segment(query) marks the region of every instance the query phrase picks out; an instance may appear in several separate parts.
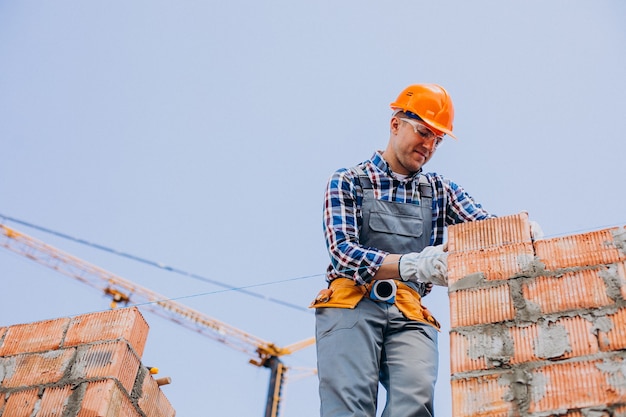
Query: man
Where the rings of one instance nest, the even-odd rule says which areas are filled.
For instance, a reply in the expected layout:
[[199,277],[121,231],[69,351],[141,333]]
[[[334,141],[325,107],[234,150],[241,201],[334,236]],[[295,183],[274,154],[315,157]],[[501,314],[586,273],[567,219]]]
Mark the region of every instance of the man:
[[445,135],[452,136],[454,112],[452,100],[444,88],[433,83],[407,86],[391,105],[390,137],[385,151],[376,151],[370,159],[349,169],[340,169],[331,176],[325,193],[324,230],[331,261],[327,271],[328,289],[322,290],[312,305],[316,310],[316,331],[321,417],[374,417],[376,413],[379,381],[388,393],[382,417],[405,417],[432,416],[434,391],[438,367],[437,339],[440,325],[420,301],[434,285],[447,286],[447,254],[444,249],[444,229],[448,225],[492,217],[460,186],[436,173],[423,173],[422,168],[432,157]]

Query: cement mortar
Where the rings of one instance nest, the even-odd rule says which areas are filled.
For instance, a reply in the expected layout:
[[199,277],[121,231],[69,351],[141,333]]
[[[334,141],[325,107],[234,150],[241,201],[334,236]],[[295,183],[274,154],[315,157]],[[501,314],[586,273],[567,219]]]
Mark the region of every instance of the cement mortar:
[[[488,366],[501,367],[506,364],[509,364],[514,351],[513,342],[506,327],[494,325],[485,325],[466,334],[470,341],[470,347],[468,352],[468,356],[473,359],[485,358]],[[487,344],[483,343],[488,340]]]
[[516,313],[516,322],[537,322],[543,315],[539,305],[524,298],[522,288],[522,279],[510,279],[509,281],[510,293]]
[[[603,317],[592,318],[591,322],[593,323],[592,330],[593,334],[598,334],[598,332],[608,332],[614,328],[614,324],[612,320],[605,316],[601,316]],[[585,317],[585,318],[589,320],[589,317]]]
[[615,246],[624,254],[626,255],[626,228],[618,228],[620,229],[613,230],[612,233],[614,241]]
[[461,290],[471,289],[479,287],[483,287],[486,282],[488,282],[484,273],[480,272],[468,275],[467,275],[457,281],[453,284],[449,286],[449,292],[453,292]]
[[605,310],[604,315],[600,316],[596,316],[595,314],[584,314],[580,316],[592,323],[591,331],[597,338],[599,343],[606,345],[610,345],[610,340],[607,333],[614,328],[614,322],[606,316],[611,313]]
[[[530,403],[530,399],[529,390],[534,390],[533,376],[526,370],[518,368],[509,373],[502,374],[497,382],[501,385],[509,387],[508,392],[504,395],[503,399],[514,404],[515,415],[527,415],[527,411]],[[545,388],[545,383],[541,385]]]
[[4,381],[5,378],[11,378],[15,372],[16,368],[16,360],[15,356],[10,357],[0,358],[0,382]]
[[622,299],[621,288],[623,284],[623,280],[619,273],[618,269],[616,264],[611,264],[600,270],[598,274],[604,281],[606,286],[606,292],[609,297],[615,301],[618,301]]
[[[545,388],[548,384],[550,382],[548,378],[545,374],[539,372],[532,374],[531,380],[529,381],[533,383],[530,386],[530,397],[536,401],[540,401],[544,398],[546,394],[546,390]],[[527,400],[530,401],[530,398]]]
[[540,260],[540,259],[534,256],[525,255],[524,257],[518,257],[518,263],[522,268],[522,272],[515,275],[514,277],[535,277],[543,275],[547,273],[545,265]]
[[81,410],[82,404],[87,387],[88,383],[84,382],[76,385],[72,388],[72,393],[67,400],[67,404],[61,417],[73,417],[77,416],[79,411]]
[[140,366],[132,389],[130,395],[133,400],[139,400],[143,395],[143,390],[144,380],[149,372],[147,368],[143,366]]
[[540,358],[549,359],[559,358],[565,354],[572,351],[569,341],[568,333],[565,327],[551,322],[544,322],[539,328],[539,336],[536,342],[535,349],[535,355]]
[[623,395],[626,391],[626,364],[621,356],[619,360],[615,357],[611,358],[605,358],[602,362],[597,365],[598,369],[607,374],[607,382],[614,388]]

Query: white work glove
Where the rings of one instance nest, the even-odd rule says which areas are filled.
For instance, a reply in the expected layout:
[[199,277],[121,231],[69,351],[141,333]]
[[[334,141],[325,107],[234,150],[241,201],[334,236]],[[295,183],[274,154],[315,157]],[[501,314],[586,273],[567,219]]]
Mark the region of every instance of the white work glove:
[[431,283],[435,285],[444,286],[448,286],[447,267],[447,252],[445,252],[442,245],[436,246],[428,246],[421,252],[414,252],[402,255],[399,262],[399,268],[400,278],[405,281]]

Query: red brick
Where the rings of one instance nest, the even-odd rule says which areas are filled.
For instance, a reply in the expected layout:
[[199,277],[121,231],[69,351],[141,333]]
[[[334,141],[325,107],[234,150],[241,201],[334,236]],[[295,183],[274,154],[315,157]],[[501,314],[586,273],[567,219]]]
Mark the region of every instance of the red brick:
[[508,285],[505,284],[497,286],[451,292],[449,295],[451,314],[450,312],[451,327],[470,326],[478,324],[495,323],[513,319],[515,312]]
[[553,323],[533,324],[522,327],[492,326],[477,328],[460,333],[454,330],[450,331],[450,356],[451,371],[453,375],[463,372],[494,369],[504,366],[513,366],[525,363],[559,359],[559,360],[594,354],[599,352],[597,340],[593,333],[593,323],[581,317],[565,317],[557,320]]
[[484,356],[473,355],[472,352],[473,347],[481,344],[480,335],[477,333],[470,336],[452,330],[450,333],[450,366],[452,375],[462,372],[484,369],[488,368],[486,361]]
[[626,402],[626,391],[623,386],[623,377],[622,370],[624,365],[620,357],[601,360],[560,363],[539,368],[532,371],[532,389],[527,390],[530,402],[529,413],[535,413],[543,415],[565,409],[575,409],[591,407],[599,405],[611,405]]
[[39,400],[38,393],[38,389],[32,389],[23,391],[12,392],[6,400],[6,404],[1,417],[21,417],[32,416],[35,408]]
[[131,401],[129,396],[111,379],[107,379],[102,381],[90,382],[87,387],[80,411],[78,412],[77,417],[140,417],[139,413],[135,408]]
[[[449,231],[449,289],[451,318],[450,345],[454,416],[482,416],[559,415],[581,417],[590,409],[599,416],[626,417],[626,387],[624,376],[626,349],[626,228],[617,228],[554,239],[540,240],[531,245],[528,218],[523,214],[516,217],[500,218],[500,223],[491,220],[452,226]],[[548,273],[540,277],[539,261],[545,265]]]
[[[9,356],[0,356],[0,417],[25,417],[34,415],[48,417],[64,415],[71,411],[68,404],[80,409],[78,417],[174,417],[175,412],[152,377],[148,375],[152,390],[147,398],[135,397],[135,403],[129,393],[133,390],[138,369],[141,365],[138,354],[143,353],[148,329],[147,324],[136,307],[75,317],[0,328],[0,345]],[[153,410],[151,415],[143,414],[137,404],[140,400],[146,409]]]
[[555,270],[580,266],[589,266],[613,263],[626,260],[626,254],[619,250],[618,246],[614,240],[613,233],[619,230],[618,228],[607,229],[581,234],[537,241],[534,243],[536,254],[540,261],[545,265],[547,270]]
[[72,367],[71,378],[77,379],[94,378],[113,378],[119,381],[129,394],[132,390],[135,379],[141,362],[123,339],[118,341],[88,345],[79,347],[74,366]]
[[478,273],[482,273],[486,280],[501,280],[508,279],[516,275],[533,271],[535,258],[532,243],[526,242],[497,247],[492,247],[477,251],[465,252],[451,252],[448,256],[448,274],[449,286],[453,289],[455,283],[461,280],[466,276]]
[[138,401],[139,408],[146,414],[146,417],[174,417],[176,413],[169,401],[165,396],[150,373],[145,372],[145,374],[141,389],[141,395]]
[[[535,324],[527,326],[510,328],[510,332],[513,343],[514,354],[511,360],[512,365],[530,362],[537,362],[546,360],[565,359],[593,354],[599,351],[598,343],[593,333],[593,324],[582,317],[563,317],[554,322],[541,325]],[[554,342],[554,338],[558,340],[558,344]]]
[[46,388],[43,392],[39,406],[39,410],[36,416],[45,417],[60,416],[64,415],[64,411],[68,402],[69,397],[73,394],[74,391],[71,385],[65,385],[63,386],[50,388]]
[[455,417],[507,417],[514,416],[514,403],[509,400],[505,400],[508,394],[509,388],[508,384],[503,384],[500,379],[501,374],[492,374],[474,378],[460,379],[451,381],[452,398],[452,415]]
[[75,353],[73,349],[64,349],[64,350],[25,354],[12,356],[5,359],[6,374],[1,386],[9,388],[13,387],[32,386],[58,382],[62,378],[66,371],[71,365]]
[[478,251],[491,248],[499,247],[504,245],[517,244],[531,242],[530,227],[527,213],[523,212],[518,214],[474,222],[469,222],[453,225],[448,228],[448,250],[452,253],[470,251]]
[[42,321],[26,324],[13,325],[8,328],[2,344],[0,347],[0,356],[6,356],[30,352],[40,352],[53,349],[58,349],[62,341],[63,335],[67,328],[69,319],[64,318]]
[[607,294],[606,286],[601,274],[605,269],[597,269],[593,270],[584,270],[565,273],[559,276],[541,277],[531,280],[525,280],[522,286],[523,295],[525,299],[537,305],[544,314],[583,309],[596,308],[613,304],[615,303]]
[[[568,416],[580,416],[576,410],[593,407],[622,406],[626,400],[626,390],[623,389],[622,358],[617,356],[601,360],[557,363],[529,370],[530,374],[526,381],[522,380],[511,371],[485,374],[475,377],[452,380],[452,414],[456,417],[500,416],[505,417],[519,415],[561,415],[569,409]],[[511,390],[514,385],[513,380],[521,385],[527,385],[527,393],[522,400],[527,400],[528,412],[517,409],[521,403]]]
[[601,351],[609,351],[626,349],[626,308],[621,308],[615,313],[606,316],[606,319],[610,321],[602,328],[598,330],[598,338]]
[[89,343],[97,341],[116,340],[121,338],[126,340],[135,351],[140,358],[143,354],[149,328],[147,323],[139,311],[136,307],[127,308],[95,313],[74,317],[72,320],[64,342],[64,346],[72,346]]

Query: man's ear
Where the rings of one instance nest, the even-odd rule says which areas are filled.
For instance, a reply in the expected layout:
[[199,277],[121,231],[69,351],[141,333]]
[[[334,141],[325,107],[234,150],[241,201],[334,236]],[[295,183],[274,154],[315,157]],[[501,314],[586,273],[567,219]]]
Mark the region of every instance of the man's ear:
[[397,133],[398,129],[399,129],[400,121],[398,117],[397,116],[393,116],[390,121],[390,129],[391,133]]

